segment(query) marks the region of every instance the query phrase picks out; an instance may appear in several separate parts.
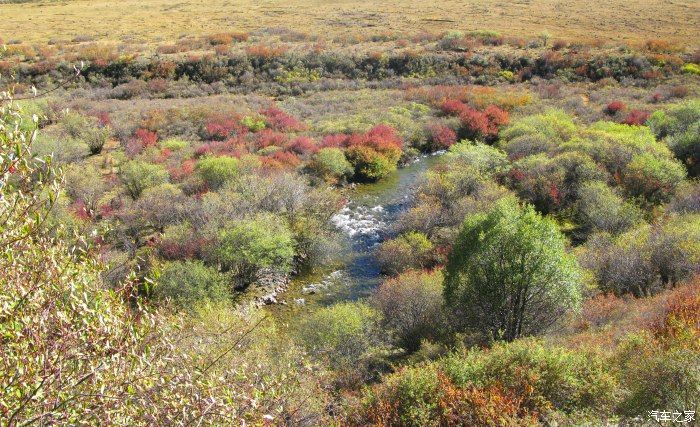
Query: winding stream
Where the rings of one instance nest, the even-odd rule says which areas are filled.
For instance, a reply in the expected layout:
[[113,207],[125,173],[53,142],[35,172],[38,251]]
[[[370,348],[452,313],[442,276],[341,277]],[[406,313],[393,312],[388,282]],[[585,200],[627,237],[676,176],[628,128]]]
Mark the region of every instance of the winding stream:
[[394,172],[384,179],[375,183],[358,185],[348,191],[349,201],[343,209],[330,219],[343,235],[343,249],[338,257],[342,261],[335,269],[301,275],[294,279],[289,289],[281,296],[288,304],[269,306],[277,316],[285,316],[312,306],[324,306],[343,301],[350,301],[369,296],[382,280],[381,269],[374,252],[380,243],[392,235],[392,225],[403,211],[407,209],[422,177],[427,170],[438,161],[440,152],[435,154],[422,156],[412,163]]

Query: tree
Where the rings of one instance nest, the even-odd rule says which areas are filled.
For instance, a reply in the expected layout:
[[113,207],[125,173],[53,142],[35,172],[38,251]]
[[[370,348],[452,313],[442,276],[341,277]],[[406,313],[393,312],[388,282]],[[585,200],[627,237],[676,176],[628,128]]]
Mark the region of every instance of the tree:
[[566,312],[580,308],[581,294],[579,283],[580,272],[574,257],[566,253],[566,241],[553,221],[540,215],[530,206],[520,207],[514,198],[505,198],[497,203],[489,212],[468,217],[463,225],[447,263],[444,296],[446,302],[462,319],[466,328],[475,330],[485,336],[511,341],[521,336],[538,333],[550,326]]
[[429,272],[423,271],[409,271],[395,278],[385,281],[378,289],[374,297],[375,304],[381,312],[384,326],[394,333],[400,345],[410,352],[419,350],[422,340],[427,339],[435,340],[444,332],[445,321],[443,309],[442,290],[443,276],[440,271]]
[[280,219],[270,214],[259,214],[255,217],[237,222],[220,231],[210,251],[212,259],[221,264],[224,269],[231,271],[246,283],[255,278],[258,271],[264,268],[274,269],[283,272],[289,272],[294,255],[294,242],[292,234],[287,225]]

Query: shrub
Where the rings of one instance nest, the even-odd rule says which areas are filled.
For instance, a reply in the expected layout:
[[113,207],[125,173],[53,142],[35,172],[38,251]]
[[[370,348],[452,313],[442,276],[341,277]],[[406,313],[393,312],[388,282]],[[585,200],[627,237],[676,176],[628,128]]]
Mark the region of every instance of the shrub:
[[215,269],[205,265],[200,261],[181,261],[166,262],[157,276],[154,292],[158,298],[170,300],[177,307],[181,309],[193,309],[199,304],[209,302],[224,301],[230,298],[229,289],[224,276]]
[[233,180],[239,175],[239,160],[228,156],[220,156],[218,157],[206,157],[198,161],[196,167],[197,172],[210,189],[215,190],[223,186],[224,184]]
[[622,360],[623,370],[621,374],[626,393],[624,400],[620,404],[618,411],[629,417],[644,416],[656,408],[660,407],[679,412],[700,410],[697,398],[700,392],[700,352],[692,349],[674,346],[666,349],[660,346],[658,342],[647,335],[629,337],[618,357]]
[[650,203],[655,204],[668,202],[674,194],[675,188],[686,178],[686,171],[680,163],[673,159],[661,158],[649,153],[643,153],[633,157],[629,164],[623,169],[622,183],[630,195],[634,197],[642,197]]
[[612,367],[597,353],[581,351],[577,352],[553,345],[544,345],[541,341],[524,339],[511,343],[498,343],[487,351],[475,350],[455,354],[440,361],[446,374],[459,387],[473,386],[482,388],[500,384],[506,391],[511,391],[528,412],[545,415],[553,409],[567,413],[578,411],[590,411],[607,416],[613,409],[619,398],[617,380]]
[[401,235],[394,239],[388,240],[382,243],[379,249],[377,256],[379,261],[382,266],[382,270],[390,274],[398,274],[408,269],[417,268],[425,268],[430,266],[434,262],[433,258],[434,246],[426,236],[419,232],[409,232]]
[[700,175],[700,101],[690,101],[672,106],[667,112],[657,111],[649,118],[649,126],[658,138],[663,138],[672,150],[677,158],[685,164],[691,177]]
[[309,165],[309,168],[327,182],[334,183],[342,181],[351,176],[353,172],[353,168],[346,158],[342,150],[328,147],[320,150],[314,155]]
[[507,198],[500,201],[487,213],[468,216],[464,223],[447,262],[444,293],[446,303],[454,309],[464,322],[462,326],[475,331],[486,337],[511,341],[522,335],[534,334],[544,331],[569,310],[576,310],[580,307],[581,293],[578,281],[580,274],[575,258],[565,252],[566,241],[553,221],[537,214],[531,206],[521,208],[513,198]]
[[255,278],[261,269],[271,269],[286,273],[291,269],[294,255],[294,242],[292,234],[287,225],[280,219],[270,214],[258,214],[254,218],[239,221],[221,230],[209,250],[210,258],[221,265],[224,269],[231,272],[246,284]]
[[429,272],[421,271],[409,271],[386,281],[379,287],[373,299],[376,305],[381,312],[384,326],[394,334],[400,346],[410,352],[418,350],[423,340],[429,340],[434,341],[444,335],[447,326],[442,307],[442,283],[443,277],[440,271]]
[[605,109],[605,113],[611,116],[615,115],[619,112],[625,111],[627,107],[626,106],[622,101],[612,101],[607,105]]
[[265,122],[268,127],[277,131],[284,132],[299,131],[304,129],[303,124],[295,118],[278,108],[273,106],[262,110],[260,112],[264,117]]
[[346,155],[354,170],[354,177],[363,181],[376,181],[386,176],[390,173],[396,170],[396,163],[392,163],[390,159],[370,147],[360,146],[356,146],[347,150]]
[[132,160],[126,162],[119,167],[119,176],[127,192],[133,199],[137,199],[145,189],[167,182],[169,175],[163,166],[155,164],[151,164],[140,160]]
[[363,303],[340,303],[328,307],[322,308],[308,316],[299,327],[298,335],[304,345],[311,354],[328,362],[333,369],[341,371],[351,379],[357,381],[367,380],[366,365],[369,360],[380,347],[377,325],[380,320],[380,314],[374,309]]
[[595,235],[589,239],[579,257],[583,266],[589,269],[601,290],[619,295],[630,294],[639,297],[652,295],[670,286],[674,286],[700,270],[700,237],[697,230],[699,225],[697,215],[686,215],[671,218],[654,225],[642,224],[614,238],[603,235]]
[[583,184],[578,190],[577,213],[577,220],[585,234],[597,231],[603,231],[611,233],[621,233],[642,220],[643,212],[634,205],[625,201],[603,182],[597,181],[592,181]]
[[428,139],[427,144],[428,151],[433,151],[447,149],[457,142],[457,135],[452,129],[446,126],[438,124],[430,124],[427,128]]
[[640,126],[645,124],[651,115],[651,113],[647,111],[637,110],[631,110],[626,117],[622,121],[623,124]]
[[700,65],[693,63],[687,63],[689,64],[684,64],[682,68],[681,67],[681,72],[685,73],[686,74],[696,75],[700,75]]

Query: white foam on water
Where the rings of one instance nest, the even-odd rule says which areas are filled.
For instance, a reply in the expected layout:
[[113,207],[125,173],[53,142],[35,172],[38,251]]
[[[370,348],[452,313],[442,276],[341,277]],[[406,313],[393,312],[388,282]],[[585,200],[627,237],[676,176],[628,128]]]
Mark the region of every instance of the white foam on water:
[[331,218],[331,222],[340,230],[352,238],[363,238],[378,242],[381,237],[381,232],[386,228],[386,224],[382,218],[385,209],[380,205],[370,208],[363,206],[346,206]]

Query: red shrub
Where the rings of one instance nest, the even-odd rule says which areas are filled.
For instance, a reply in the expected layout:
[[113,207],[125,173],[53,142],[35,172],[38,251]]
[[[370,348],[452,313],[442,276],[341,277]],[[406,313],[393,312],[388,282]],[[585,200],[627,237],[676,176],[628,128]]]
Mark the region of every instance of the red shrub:
[[157,133],[143,128],[138,128],[134,133],[134,139],[140,143],[143,148],[147,148],[147,147],[156,145],[158,138]]
[[433,150],[446,149],[453,145],[457,140],[457,135],[453,130],[446,126],[438,124],[430,124],[428,127],[430,145],[429,149]]
[[393,156],[396,150],[400,152],[403,145],[403,141],[394,128],[385,124],[380,124],[363,134],[354,134],[350,136],[347,145],[350,147],[363,146],[371,148],[380,153]]
[[509,122],[509,113],[495,105],[489,105],[484,111],[489,121],[489,135],[495,136],[498,132],[499,128],[508,124]]
[[196,159],[187,159],[178,167],[173,167],[169,169],[169,173],[172,181],[178,182],[193,174],[196,163]]
[[459,116],[463,112],[469,108],[463,102],[454,99],[450,99],[443,102],[440,108],[443,113],[450,116]]
[[247,129],[243,126],[239,124],[238,120],[234,118],[219,118],[217,119],[213,119],[206,123],[205,128],[206,138],[213,140],[224,140],[235,134],[241,134],[246,133]]
[[627,107],[626,106],[622,101],[620,101],[616,100],[609,103],[606,107],[604,111],[608,115],[612,116],[618,113],[618,112],[625,111]]
[[631,110],[624,120],[622,122],[623,124],[632,125],[643,125],[647,121],[651,114],[650,112],[641,110]]
[[319,150],[312,138],[302,136],[295,139],[288,144],[285,148],[290,151],[299,155],[303,155],[312,154]]
[[485,113],[480,112],[476,110],[468,107],[459,114],[460,121],[465,132],[465,136],[470,139],[475,139],[487,136],[489,133],[489,120]]
[[85,203],[81,200],[77,200],[71,205],[71,209],[73,212],[75,217],[81,220],[86,221],[91,218],[91,214]]
[[271,128],[278,131],[299,131],[304,129],[306,127],[299,120],[280,109],[274,106],[269,108],[261,110],[260,112],[265,118],[266,125]]
[[348,143],[349,136],[345,134],[333,134],[329,135],[326,135],[321,142],[320,148],[332,147],[333,148],[346,147]]
[[284,134],[274,131],[270,129],[265,129],[255,134],[256,149],[259,149],[274,145],[275,146],[282,147],[287,143],[288,137]]

